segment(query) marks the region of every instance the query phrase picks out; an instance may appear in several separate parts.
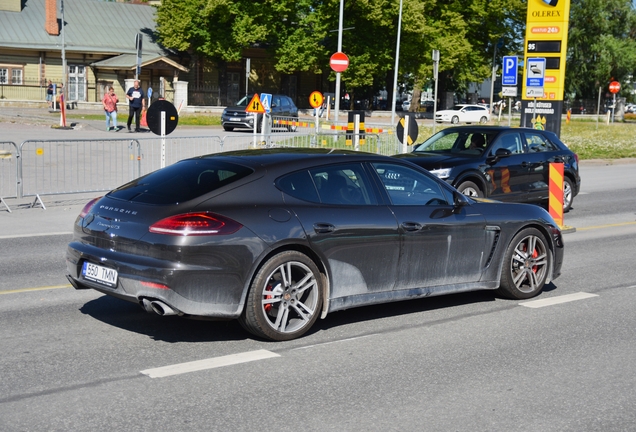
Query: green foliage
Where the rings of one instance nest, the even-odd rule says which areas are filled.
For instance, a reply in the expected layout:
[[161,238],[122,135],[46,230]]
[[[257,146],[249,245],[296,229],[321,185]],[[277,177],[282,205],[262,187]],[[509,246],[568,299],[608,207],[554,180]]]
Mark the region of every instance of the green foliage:
[[636,68],[636,14],[631,0],[571,0],[571,7],[568,43],[568,54],[566,70],[566,91],[569,95],[575,92],[577,96],[590,98],[597,94],[599,86],[607,91],[607,86],[612,79],[625,83],[632,77]]
[[[275,69],[283,74],[304,71],[330,74],[329,79],[335,79],[335,74],[330,72],[328,57],[338,49],[338,30],[340,0],[163,0],[157,11],[157,28],[160,42],[168,48],[227,62],[240,61],[245,49],[253,47],[266,48],[273,59]],[[421,88],[432,76],[431,51],[437,48],[441,53],[440,70],[443,74],[442,90],[463,90],[471,82],[478,82],[490,75],[495,44],[501,39],[502,43],[497,56],[518,52],[525,22],[525,0],[403,0],[399,69],[400,82],[410,82]],[[392,88],[398,30],[399,0],[345,0],[343,28],[354,27],[343,32],[342,50],[350,57],[350,68],[342,74],[342,80],[349,92],[372,94],[380,88]]]

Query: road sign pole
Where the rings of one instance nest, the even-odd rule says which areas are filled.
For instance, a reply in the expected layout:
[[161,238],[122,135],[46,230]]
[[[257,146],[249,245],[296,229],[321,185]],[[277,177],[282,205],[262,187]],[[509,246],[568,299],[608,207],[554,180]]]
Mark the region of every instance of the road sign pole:
[[166,126],[165,128],[166,122],[166,113],[165,111],[161,111],[161,163],[161,168],[165,168],[165,138]]
[[513,98],[509,97],[509,102],[508,106],[509,110],[508,115],[508,126],[511,126],[511,117],[512,99]]
[[410,121],[410,117],[409,115],[405,115],[404,120],[404,129],[402,143],[402,148],[401,153],[405,154],[408,150],[409,125]]
[[256,147],[257,143],[257,126],[258,120],[257,113],[253,113],[254,118],[253,121],[253,126],[254,124],[253,131],[253,147]]

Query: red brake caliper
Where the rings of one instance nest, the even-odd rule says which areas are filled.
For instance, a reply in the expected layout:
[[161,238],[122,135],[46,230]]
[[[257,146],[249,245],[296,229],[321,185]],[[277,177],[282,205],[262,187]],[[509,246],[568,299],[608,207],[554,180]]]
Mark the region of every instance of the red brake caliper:
[[[264,309],[266,313],[270,313],[268,312],[272,309],[272,305],[271,303],[269,304],[264,305]],[[272,291],[273,289],[274,288],[270,285],[269,284],[266,288],[266,291]],[[265,295],[265,299],[271,299],[274,297],[270,295]]]
[[[532,254],[533,259],[538,257],[538,252],[536,248],[535,248]],[[536,265],[532,267],[534,273],[536,273],[538,268]]]

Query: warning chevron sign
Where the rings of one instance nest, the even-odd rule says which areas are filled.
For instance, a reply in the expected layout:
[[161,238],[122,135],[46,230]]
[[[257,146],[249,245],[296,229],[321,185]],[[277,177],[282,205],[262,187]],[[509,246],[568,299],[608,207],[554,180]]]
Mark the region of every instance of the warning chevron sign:
[[253,98],[251,100],[247,106],[246,111],[252,113],[259,113],[264,114],[266,111],[260,99],[258,94],[254,94]]

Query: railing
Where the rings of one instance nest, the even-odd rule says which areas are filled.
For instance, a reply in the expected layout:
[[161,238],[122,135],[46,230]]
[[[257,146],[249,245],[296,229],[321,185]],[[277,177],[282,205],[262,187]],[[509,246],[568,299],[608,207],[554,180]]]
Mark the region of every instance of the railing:
[[10,213],[11,210],[4,198],[17,198],[18,194],[18,186],[20,182],[19,172],[18,171],[20,166],[18,146],[14,142],[6,141],[0,141],[0,204],[4,205]]
[[10,210],[5,198],[36,197],[34,204],[39,201],[43,205],[41,196],[108,191],[139,177],[183,159],[208,154],[255,148],[288,147],[339,148],[389,155],[399,153],[400,146],[393,134],[361,134],[358,141],[343,133],[309,134],[282,132],[262,135],[245,134],[226,136],[179,137],[128,139],[86,140],[26,140],[19,146],[12,142],[0,142],[0,202]]

